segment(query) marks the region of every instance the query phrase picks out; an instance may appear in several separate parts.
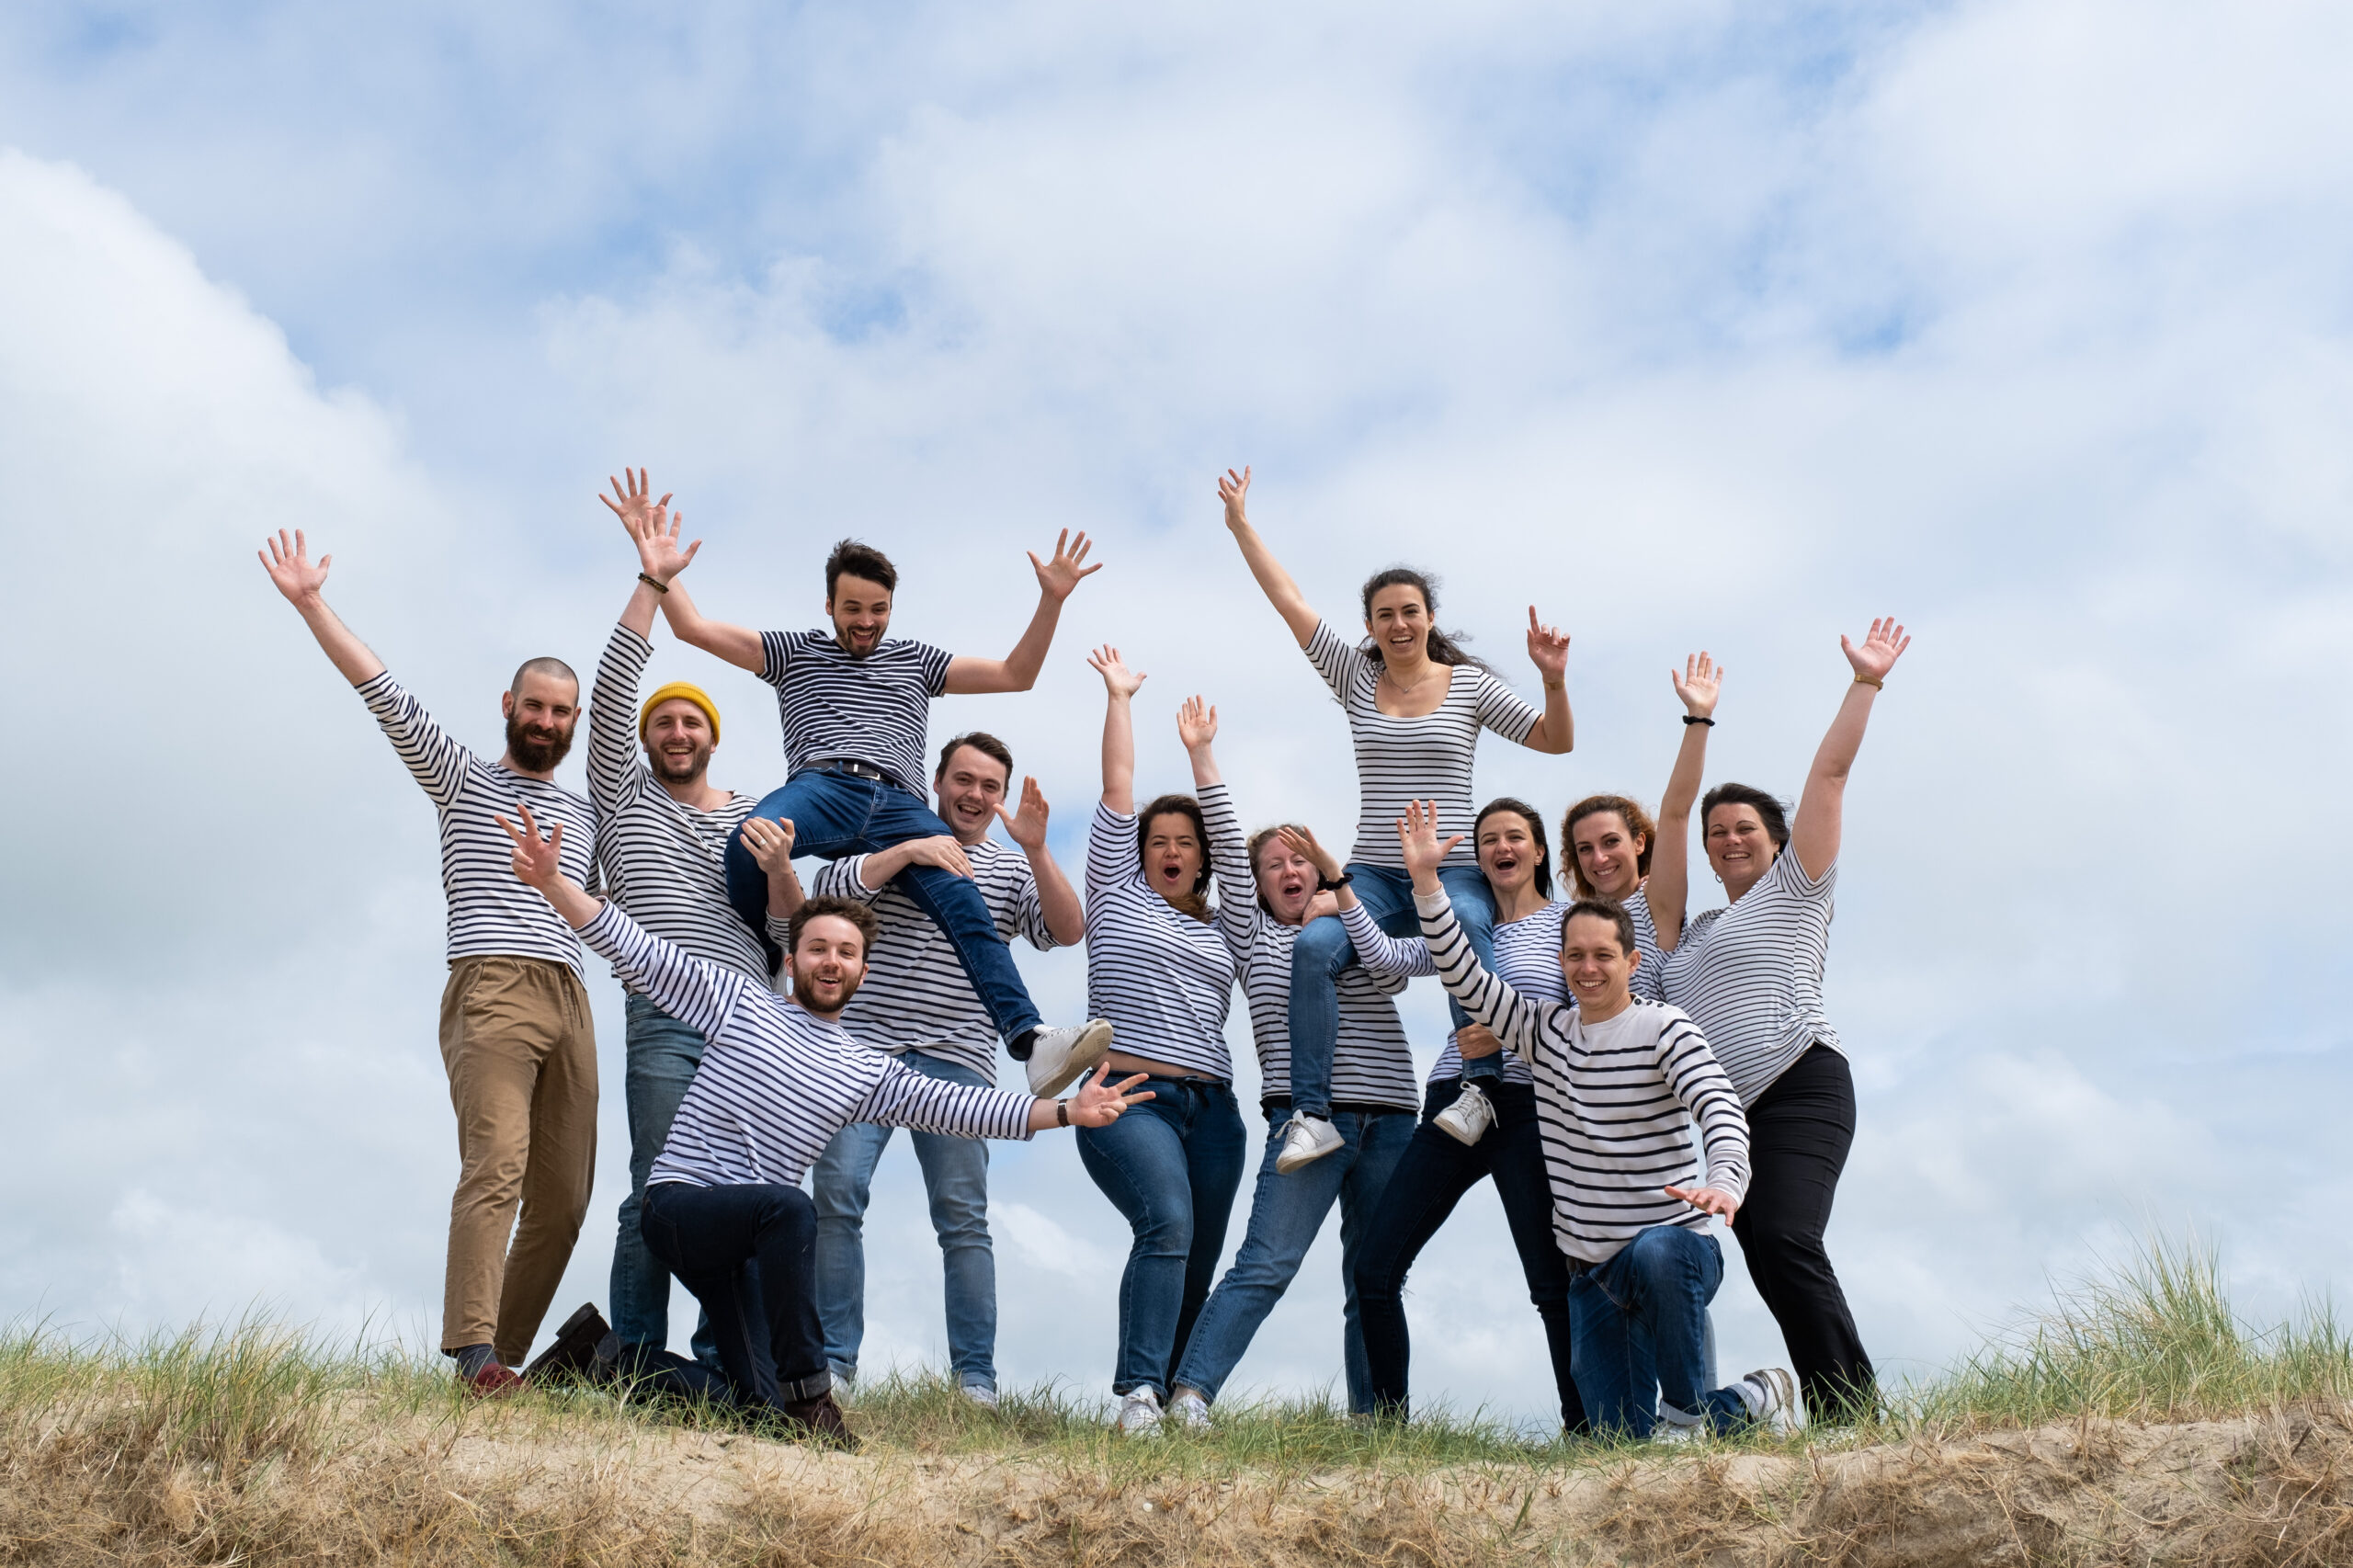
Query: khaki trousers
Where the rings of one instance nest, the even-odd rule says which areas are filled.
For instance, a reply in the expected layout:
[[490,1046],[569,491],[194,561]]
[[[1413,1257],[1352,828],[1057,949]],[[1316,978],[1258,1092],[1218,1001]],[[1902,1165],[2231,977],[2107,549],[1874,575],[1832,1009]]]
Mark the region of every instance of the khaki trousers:
[[440,1044],[457,1119],[461,1171],[452,1203],[445,1282],[443,1349],[490,1343],[504,1365],[523,1366],[567,1264],[589,1203],[596,1151],[597,1059],[588,1000],[579,977],[566,965],[532,958],[475,955],[452,961],[440,1015]]

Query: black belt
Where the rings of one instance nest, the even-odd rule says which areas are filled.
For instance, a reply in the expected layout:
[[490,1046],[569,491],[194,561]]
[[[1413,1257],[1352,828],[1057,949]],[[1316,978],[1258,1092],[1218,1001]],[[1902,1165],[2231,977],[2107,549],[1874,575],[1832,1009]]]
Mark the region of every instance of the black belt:
[[856,758],[824,758],[806,764],[806,770],[853,777],[894,787],[912,793],[919,793],[886,771],[870,763]]

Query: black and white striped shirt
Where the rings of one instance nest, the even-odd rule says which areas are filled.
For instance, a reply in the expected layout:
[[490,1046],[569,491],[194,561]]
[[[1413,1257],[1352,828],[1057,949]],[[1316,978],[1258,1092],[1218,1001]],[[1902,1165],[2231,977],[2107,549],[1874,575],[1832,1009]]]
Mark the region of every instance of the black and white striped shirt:
[[908,640],[885,640],[870,653],[859,657],[844,651],[829,631],[812,630],[804,632],[762,632],[763,679],[778,689],[785,750],[791,772],[827,758],[849,758],[870,763],[920,796],[930,700],[944,693],[951,655],[939,648]]
[[769,982],[765,954],[727,901],[723,869],[726,842],[756,806],[756,797],[734,793],[715,811],[702,812],[675,800],[654,778],[645,759],[636,722],[639,681],[653,652],[650,641],[624,625],[617,625],[594,677],[589,705],[588,778],[598,822],[597,856],[606,891],[643,928],[696,956],[736,970],[764,984]]
[[[1587,1025],[1575,1007],[1526,998],[1480,966],[1443,891],[1415,898],[1425,934],[1447,989],[1508,1049],[1531,1061],[1557,1242],[1568,1257],[1590,1264],[1604,1263],[1643,1229],[1667,1223],[1705,1230],[1711,1217],[1664,1192],[1665,1186],[1710,1186],[1740,1201],[1748,1177],[1748,1130],[1738,1097],[1699,1027],[1677,1008],[1640,1001],[1600,1025]],[[1695,1125],[1704,1152],[1704,1167],[1693,1155]]]
[[1028,1139],[1032,1096],[937,1080],[911,1072],[894,1058],[858,1045],[839,1024],[825,1022],[733,970],[697,958],[642,929],[609,899],[579,937],[611,962],[627,985],[705,1037],[705,1052],[647,1180],[702,1186],[795,1185],[842,1127],[857,1120],[971,1137]]
[[580,941],[545,899],[517,878],[512,869],[513,842],[494,819],[497,813],[520,825],[519,805],[529,803],[543,835],[563,824],[562,869],[577,883],[593,887],[597,818],[591,801],[567,790],[483,760],[448,734],[386,671],[356,688],[434,806],[438,815],[441,877],[448,910],[447,958],[493,955],[535,958],[566,965],[585,978]]
[[1844,1052],[1824,1008],[1823,985],[1837,870],[1836,861],[1817,879],[1807,878],[1793,851],[1785,847],[1757,883],[1735,903],[1701,913],[1688,923],[1677,947],[1661,967],[1664,998],[1687,1012],[1703,1028],[1745,1105],[1752,1103],[1810,1047],[1817,1042]]
[[[970,1067],[994,1084],[999,1036],[950,940],[893,881],[872,891],[859,880],[868,857],[859,855],[830,862],[818,872],[812,889],[816,895],[856,899],[872,905],[880,928],[864,983],[842,1014],[842,1022],[860,1043],[895,1054],[912,1049]],[[1009,943],[1018,936],[1041,952],[1059,945],[1047,926],[1032,865],[1020,848],[987,839],[963,846],[978,889],[1000,935]]]
[[[1137,818],[1098,802],[1088,834],[1086,910],[1089,1015],[1113,1023],[1115,1050],[1221,1080],[1231,1080],[1233,1069],[1223,1032],[1238,967],[1214,919],[1197,920],[1170,905],[1146,882],[1139,852]],[[1219,902],[1253,897],[1251,882],[1231,887],[1219,878]]]
[[[1280,924],[1259,904],[1245,839],[1225,785],[1203,787],[1199,795],[1222,895],[1217,913],[1219,929],[1237,963],[1260,1069],[1262,1097],[1290,1096],[1290,1031],[1289,1008],[1293,947],[1302,927]],[[1331,1098],[1335,1105],[1394,1107],[1410,1111],[1418,1106],[1411,1052],[1393,998],[1408,983],[1403,975],[1376,975],[1358,963],[1343,970],[1336,986],[1338,1029],[1332,1067]],[[1353,935],[1361,926],[1379,933],[1360,903],[1342,914]],[[1246,901],[1233,890],[1253,889]]]
[[1404,865],[1394,825],[1410,800],[1438,801],[1440,836],[1466,835],[1452,858],[1468,862],[1475,853],[1468,839],[1473,826],[1472,772],[1479,731],[1484,727],[1514,742],[1522,742],[1543,716],[1496,675],[1478,665],[1452,665],[1449,695],[1435,712],[1418,718],[1393,717],[1381,713],[1374,694],[1382,665],[1324,621],[1320,621],[1304,652],[1341,704],[1347,718],[1359,781],[1360,809],[1352,862],[1396,869]]

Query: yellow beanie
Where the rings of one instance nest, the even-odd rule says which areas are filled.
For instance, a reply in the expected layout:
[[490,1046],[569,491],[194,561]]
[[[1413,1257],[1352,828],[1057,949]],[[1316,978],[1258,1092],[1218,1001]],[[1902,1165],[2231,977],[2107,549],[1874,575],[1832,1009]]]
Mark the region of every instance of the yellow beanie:
[[652,711],[666,700],[681,699],[690,701],[702,710],[710,723],[714,745],[720,737],[720,718],[713,700],[699,687],[687,682],[672,682],[658,688],[647,698],[641,710],[639,731],[642,740]]

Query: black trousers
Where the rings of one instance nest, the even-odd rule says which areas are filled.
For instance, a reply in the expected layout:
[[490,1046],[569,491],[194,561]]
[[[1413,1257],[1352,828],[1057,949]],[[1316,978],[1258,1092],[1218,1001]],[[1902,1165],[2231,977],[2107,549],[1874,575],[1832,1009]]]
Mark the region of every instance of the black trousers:
[[1852,1143],[1857,1103],[1848,1063],[1838,1052],[1817,1043],[1798,1058],[1748,1108],[1752,1177],[1733,1225],[1756,1289],[1782,1332],[1812,1420],[1853,1419],[1875,1402],[1875,1376],[1824,1244],[1837,1183]]
[[665,1181],[647,1187],[642,1210],[642,1230],[649,1251],[693,1293],[704,1310],[734,1403],[747,1408],[777,1407],[815,1397],[832,1386],[813,1289],[814,1207],[807,1192],[778,1184],[702,1187]]
[[1354,1278],[1374,1408],[1402,1418],[1408,1414],[1410,1340],[1402,1298],[1405,1278],[1415,1258],[1470,1188],[1491,1176],[1506,1212],[1530,1299],[1543,1324],[1565,1430],[1579,1434],[1589,1427],[1572,1374],[1568,1265],[1553,1236],[1552,1203],[1532,1086],[1489,1080],[1482,1087],[1495,1108],[1497,1121],[1476,1145],[1464,1146],[1431,1123],[1461,1094],[1461,1079],[1448,1079],[1428,1085],[1423,1119],[1393,1169],[1358,1253]]

